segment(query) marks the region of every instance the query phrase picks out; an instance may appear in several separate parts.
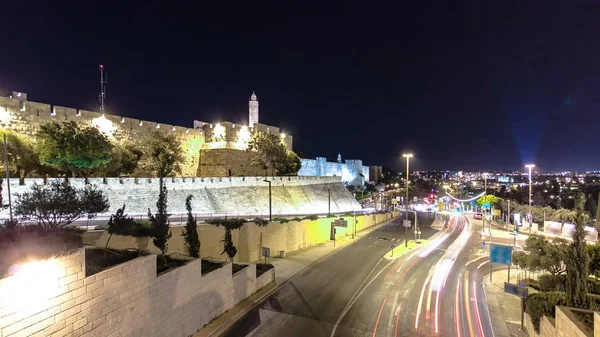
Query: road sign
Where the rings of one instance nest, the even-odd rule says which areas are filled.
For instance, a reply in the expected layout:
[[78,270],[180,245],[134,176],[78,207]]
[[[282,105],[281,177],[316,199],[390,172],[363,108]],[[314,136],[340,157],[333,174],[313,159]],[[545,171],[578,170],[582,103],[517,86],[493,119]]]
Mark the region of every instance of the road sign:
[[266,258],[270,258],[270,248],[266,247],[262,247],[262,256]]
[[510,266],[512,259],[512,252],[513,248],[512,246],[495,244],[491,244],[490,249],[490,261],[493,263],[506,265]]
[[391,249],[394,249],[395,247],[396,246],[392,244],[391,247]]
[[334,226],[341,227],[348,227],[348,222],[342,218],[338,219],[337,218],[334,222]]
[[411,226],[411,221],[409,220],[403,220],[403,227],[410,228]]
[[333,222],[331,223],[330,236],[330,240],[335,240],[335,236],[336,232],[335,223]]
[[486,209],[490,209],[491,205],[488,203],[484,203],[483,205],[482,203],[482,208]]
[[527,298],[528,294],[528,288],[519,285],[513,284],[506,282],[504,282],[504,292],[510,294],[515,295],[521,298]]
[[494,209],[493,214],[494,212],[494,216],[500,216],[501,214],[501,210],[499,209]]
[[486,243],[485,241],[482,241],[482,247],[485,247]]

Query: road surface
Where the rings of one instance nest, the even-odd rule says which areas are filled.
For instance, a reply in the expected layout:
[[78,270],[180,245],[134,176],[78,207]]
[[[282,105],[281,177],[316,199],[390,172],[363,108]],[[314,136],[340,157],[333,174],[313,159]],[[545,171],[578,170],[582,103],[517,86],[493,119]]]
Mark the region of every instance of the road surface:
[[[389,253],[390,244],[401,244],[404,232],[397,221],[370,234],[308,269],[286,284],[236,325],[226,336],[321,336],[325,337],[384,336],[493,336],[492,327],[482,286],[482,279],[489,271],[490,266],[487,256],[482,251],[479,228],[474,228],[473,221],[462,215],[456,215],[448,223],[445,229],[437,233],[430,228],[422,226],[423,238],[430,238],[427,244],[394,260]],[[511,244],[510,239],[498,243]]]

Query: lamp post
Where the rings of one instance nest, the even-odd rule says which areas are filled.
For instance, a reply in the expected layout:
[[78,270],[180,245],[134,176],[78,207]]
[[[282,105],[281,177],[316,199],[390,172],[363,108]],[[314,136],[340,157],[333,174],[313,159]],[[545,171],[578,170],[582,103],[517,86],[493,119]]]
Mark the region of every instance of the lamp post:
[[531,233],[532,221],[532,215],[531,211],[532,203],[532,169],[536,166],[533,164],[529,164],[524,167],[528,168],[529,178],[529,216],[529,233]]
[[[409,183],[409,162],[411,157],[413,157],[413,154],[403,154],[402,156],[407,159],[406,160],[406,166],[407,164],[406,173],[406,183],[405,185],[406,191],[405,212],[406,216],[405,218],[408,222],[408,213]],[[405,247],[407,247],[408,239],[408,235],[407,231],[408,227],[405,227]]]
[[272,181],[266,179],[262,180],[267,183],[268,183],[269,187],[269,222],[272,222],[272,194],[271,187]]
[[326,188],[328,191],[328,217],[332,216],[331,215],[331,192],[330,188]]

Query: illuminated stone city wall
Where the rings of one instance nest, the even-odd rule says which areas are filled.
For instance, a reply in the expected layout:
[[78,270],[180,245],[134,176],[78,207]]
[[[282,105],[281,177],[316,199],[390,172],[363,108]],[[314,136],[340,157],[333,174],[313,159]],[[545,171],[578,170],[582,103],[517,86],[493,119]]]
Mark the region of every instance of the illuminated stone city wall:
[[[272,256],[281,251],[291,252],[325,242],[330,241],[330,224],[333,219],[321,218],[317,220],[292,221],[285,223],[273,222],[264,227],[249,223],[244,224],[239,230],[232,231],[232,240],[238,249],[238,253],[233,261],[242,262],[254,262],[261,259],[261,247],[270,247]],[[84,243],[104,248],[109,241],[109,248],[120,249],[147,249],[151,251],[158,252],[157,248],[152,243],[152,239],[113,235],[108,242],[108,232],[92,231],[84,234]],[[201,243],[200,253],[202,258],[207,257],[226,259],[225,255],[222,255],[223,247],[222,240],[224,233],[223,227],[207,224],[202,224],[197,227]],[[356,217],[356,230],[359,231],[398,216],[398,213],[360,215]],[[187,251],[181,234],[184,228],[183,226],[171,227],[173,234],[168,243],[169,253],[177,253],[186,255]],[[348,221],[348,227],[337,227],[336,237],[340,238],[351,235],[355,225],[353,216],[347,216],[343,218]]]
[[27,94],[14,92],[11,97],[0,97],[0,126],[31,137],[35,136],[40,126],[47,123],[73,121],[81,125],[97,127],[109,137],[124,138],[136,143],[142,143],[150,137],[156,131],[174,133],[181,141],[186,160],[182,167],[182,177],[208,176],[217,177],[259,175],[265,173],[250,166],[248,156],[244,151],[251,137],[258,132],[277,135],[288,148],[292,150],[293,142],[293,137],[276,127],[256,123],[251,127],[245,125],[228,122],[212,123],[193,121],[193,128],[172,125],[108,114],[47,104],[27,100]]
[[0,336],[136,336],[159,337],[166,336],[191,336],[212,320],[258,290],[262,286],[274,281],[274,272],[270,271],[256,278],[256,265],[250,265],[232,276],[232,263],[227,263],[221,268],[202,276],[200,259],[193,260],[185,265],[157,275],[156,270],[156,255],[141,257],[113,267],[96,274],[86,277],[83,251],[66,257],[24,264],[20,271],[0,281]]
[[341,177],[342,182],[358,186],[362,186],[366,181],[370,181],[370,171],[368,166],[363,166],[361,160],[345,160],[345,162],[329,162],[323,157],[318,157],[315,159],[301,159],[301,168],[297,175],[302,176],[334,176]]
[[[342,183],[340,177],[258,177],[189,178],[166,178],[166,184],[168,191],[168,208],[171,213],[185,213],[185,199],[189,194],[193,195],[192,205],[194,212],[208,214],[234,214],[268,215],[269,199],[269,189],[265,179],[272,180],[272,211],[275,216],[279,214],[327,214],[329,205],[328,188],[331,192],[331,212],[336,213],[361,210],[361,206]],[[98,186],[105,191],[110,203],[110,214],[114,212],[125,203],[128,214],[147,214],[148,208],[155,209],[159,188],[159,179],[139,178],[90,178],[89,182]],[[20,186],[17,178],[10,178],[12,196],[27,190],[34,183],[43,184],[44,180],[40,178],[27,178],[24,185]],[[84,186],[84,178],[69,179],[73,186]],[[8,200],[8,189],[4,181],[2,192],[4,200]]]
[[74,121],[81,125],[94,125],[110,137],[122,137],[134,142],[142,142],[150,137],[156,131],[175,133],[181,141],[184,150],[186,161],[183,166],[182,176],[192,177],[196,175],[199,162],[199,153],[206,142],[202,130],[136,119],[109,114],[102,115],[101,113],[29,101],[26,98],[26,94],[13,93],[12,97],[0,97],[0,127],[12,130],[19,133],[34,137],[42,124],[54,122],[60,123],[68,121]]

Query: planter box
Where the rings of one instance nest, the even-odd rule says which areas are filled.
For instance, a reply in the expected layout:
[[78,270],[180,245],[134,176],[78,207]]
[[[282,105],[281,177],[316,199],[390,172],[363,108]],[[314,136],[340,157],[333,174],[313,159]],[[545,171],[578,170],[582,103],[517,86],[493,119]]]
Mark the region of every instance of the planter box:
[[245,268],[239,271],[233,276],[234,296],[234,303],[237,304],[257,291],[256,266],[255,264],[248,264]]
[[271,268],[271,269],[265,272],[257,278],[256,279],[257,286],[257,290],[262,288],[270,283],[275,281],[275,268]]

